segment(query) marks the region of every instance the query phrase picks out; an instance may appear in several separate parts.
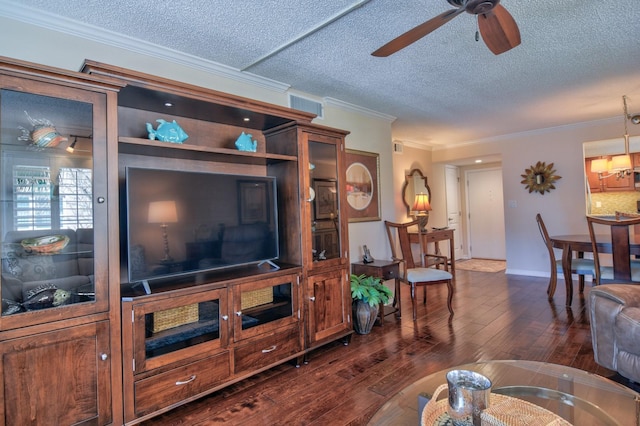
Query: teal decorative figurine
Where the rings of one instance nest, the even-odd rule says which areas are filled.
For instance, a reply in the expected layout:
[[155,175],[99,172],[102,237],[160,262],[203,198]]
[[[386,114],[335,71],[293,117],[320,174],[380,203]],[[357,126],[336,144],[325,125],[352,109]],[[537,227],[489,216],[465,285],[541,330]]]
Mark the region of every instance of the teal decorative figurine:
[[165,142],[177,143],[181,143],[188,138],[187,133],[179,126],[175,120],[171,123],[161,119],[156,120],[159,124],[154,131],[153,127],[151,123],[146,123],[146,127],[148,132],[148,138],[151,140],[157,140]]
[[257,148],[257,141],[252,139],[252,134],[246,134],[243,132],[238,138],[235,143],[235,145],[239,151],[243,151],[256,152]]

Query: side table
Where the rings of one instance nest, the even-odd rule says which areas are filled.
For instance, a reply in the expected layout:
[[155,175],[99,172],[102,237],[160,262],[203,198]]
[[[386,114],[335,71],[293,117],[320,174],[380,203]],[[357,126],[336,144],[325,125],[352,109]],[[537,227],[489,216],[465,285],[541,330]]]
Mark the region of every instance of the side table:
[[351,264],[351,270],[353,274],[358,275],[363,274],[369,276],[377,277],[383,280],[389,280],[393,279],[395,283],[394,297],[392,305],[388,306],[381,304],[379,307],[379,315],[380,325],[383,326],[385,316],[395,313],[397,317],[401,317],[400,292],[400,261],[375,260],[371,263],[356,262]]

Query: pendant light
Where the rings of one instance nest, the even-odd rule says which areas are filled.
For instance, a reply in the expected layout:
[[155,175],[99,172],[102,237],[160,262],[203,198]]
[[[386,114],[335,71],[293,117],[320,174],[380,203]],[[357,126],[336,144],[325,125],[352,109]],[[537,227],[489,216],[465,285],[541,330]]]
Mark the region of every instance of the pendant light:
[[[616,176],[616,179],[621,179],[631,174],[633,168],[630,155],[629,154],[629,137],[627,123],[628,118],[627,101],[626,95],[623,95],[623,102],[624,138],[624,154],[613,156],[609,162],[607,159],[601,159],[593,160],[591,164],[591,172],[598,173],[599,179],[604,179],[612,176]],[[603,173],[609,173],[606,175]]]

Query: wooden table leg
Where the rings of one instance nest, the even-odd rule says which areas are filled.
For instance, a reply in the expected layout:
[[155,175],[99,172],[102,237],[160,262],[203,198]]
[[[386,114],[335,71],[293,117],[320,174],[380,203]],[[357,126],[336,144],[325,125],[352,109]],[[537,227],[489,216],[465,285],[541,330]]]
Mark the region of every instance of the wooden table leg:
[[[585,276],[583,275],[578,275],[579,281],[579,293],[584,293],[585,281]],[[577,258],[583,259],[584,257],[584,252],[577,252]]]
[[572,251],[571,246],[567,245],[563,248],[562,257],[562,264],[565,282],[566,290],[566,306],[571,306],[572,302],[573,288],[572,276],[571,267]]

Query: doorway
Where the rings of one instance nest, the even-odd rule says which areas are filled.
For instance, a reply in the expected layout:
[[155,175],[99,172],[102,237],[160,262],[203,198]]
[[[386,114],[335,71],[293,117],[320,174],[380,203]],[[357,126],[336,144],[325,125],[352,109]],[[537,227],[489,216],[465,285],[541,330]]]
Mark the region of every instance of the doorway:
[[489,168],[485,169],[468,170],[465,174],[467,185],[468,252],[471,258],[478,258],[502,260],[506,259],[506,253],[502,173],[501,168]]
[[463,256],[462,241],[460,234],[461,226],[460,184],[460,170],[457,166],[447,165],[445,167],[445,182],[446,200],[447,226],[451,229],[453,229],[455,246],[453,255],[454,259],[459,259]]

